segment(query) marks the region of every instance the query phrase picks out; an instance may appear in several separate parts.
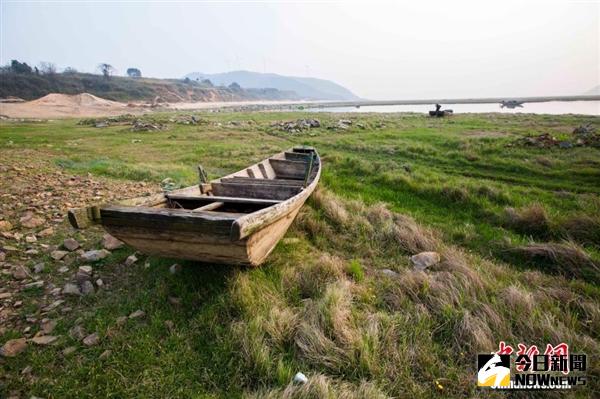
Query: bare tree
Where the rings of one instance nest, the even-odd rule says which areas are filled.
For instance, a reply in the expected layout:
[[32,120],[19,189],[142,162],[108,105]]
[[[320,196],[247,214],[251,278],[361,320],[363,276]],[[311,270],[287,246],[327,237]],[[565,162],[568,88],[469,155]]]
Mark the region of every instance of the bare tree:
[[47,75],[52,75],[56,74],[57,70],[57,68],[55,64],[50,62],[40,62],[39,66],[39,70],[42,74]]
[[112,65],[105,63],[99,63],[98,68],[102,74],[105,78],[106,79],[110,79],[110,76],[115,73],[115,69]]

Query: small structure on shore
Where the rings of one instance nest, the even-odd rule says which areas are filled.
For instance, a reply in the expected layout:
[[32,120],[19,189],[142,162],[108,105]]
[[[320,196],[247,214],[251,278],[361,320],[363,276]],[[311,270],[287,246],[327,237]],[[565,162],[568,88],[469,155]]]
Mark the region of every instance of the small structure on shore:
[[436,110],[429,111],[429,116],[434,117],[440,117],[449,116],[453,114],[453,110],[449,109],[441,110],[441,105],[439,104],[435,104]]
[[513,109],[519,107],[523,107],[523,101],[511,100],[503,100],[502,102],[501,100],[500,107],[503,108],[507,107],[505,108]]

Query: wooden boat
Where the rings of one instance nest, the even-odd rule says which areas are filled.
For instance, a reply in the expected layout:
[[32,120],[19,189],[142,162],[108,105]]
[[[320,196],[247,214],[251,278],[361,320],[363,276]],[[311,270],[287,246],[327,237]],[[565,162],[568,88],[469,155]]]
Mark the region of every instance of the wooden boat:
[[217,263],[258,266],[264,261],[287,230],[304,203],[317,186],[321,172],[321,160],[315,148],[296,147],[282,152],[244,169],[216,180],[207,181],[203,168],[199,166],[200,184],[178,190],[125,200],[117,203],[69,210],[69,222],[76,228],[83,228],[90,224],[99,223],[111,234],[144,254]]

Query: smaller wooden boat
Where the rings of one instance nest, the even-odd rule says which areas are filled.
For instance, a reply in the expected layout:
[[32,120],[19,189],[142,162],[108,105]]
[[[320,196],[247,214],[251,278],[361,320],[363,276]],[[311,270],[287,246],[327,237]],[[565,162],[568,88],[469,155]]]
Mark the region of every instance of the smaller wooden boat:
[[232,174],[209,182],[203,169],[199,166],[200,184],[173,191],[121,201],[117,203],[69,210],[69,222],[76,228],[82,228],[94,223],[99,223],[111,234],[143,253],[167,257],[219,263],[258,266],[264,261],[288,229],[301,207],[317,186],[321,172],[321,160],[314,148],[294,147]]

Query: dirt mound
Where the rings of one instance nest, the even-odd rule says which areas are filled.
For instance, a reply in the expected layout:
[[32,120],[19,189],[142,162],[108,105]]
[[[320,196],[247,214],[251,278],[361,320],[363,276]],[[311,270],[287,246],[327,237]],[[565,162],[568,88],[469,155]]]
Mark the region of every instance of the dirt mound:
[[14,118],[49,118],[79,116],[103,116],[123,114],[125,111],[131,112],[135,110],[122,103],[101,98],[88,93],[84,93],[72,95],[64,94],[52,93],[35,100],[23,103],[7,104],[2,104],[2,114]]
[[88,93],[84,93],[73,95],[52,93],[38,99],[28,102],[29,105],[60,106],[79,106],[102,107],[125,107],[126,105],[118,102],[104,99]]

